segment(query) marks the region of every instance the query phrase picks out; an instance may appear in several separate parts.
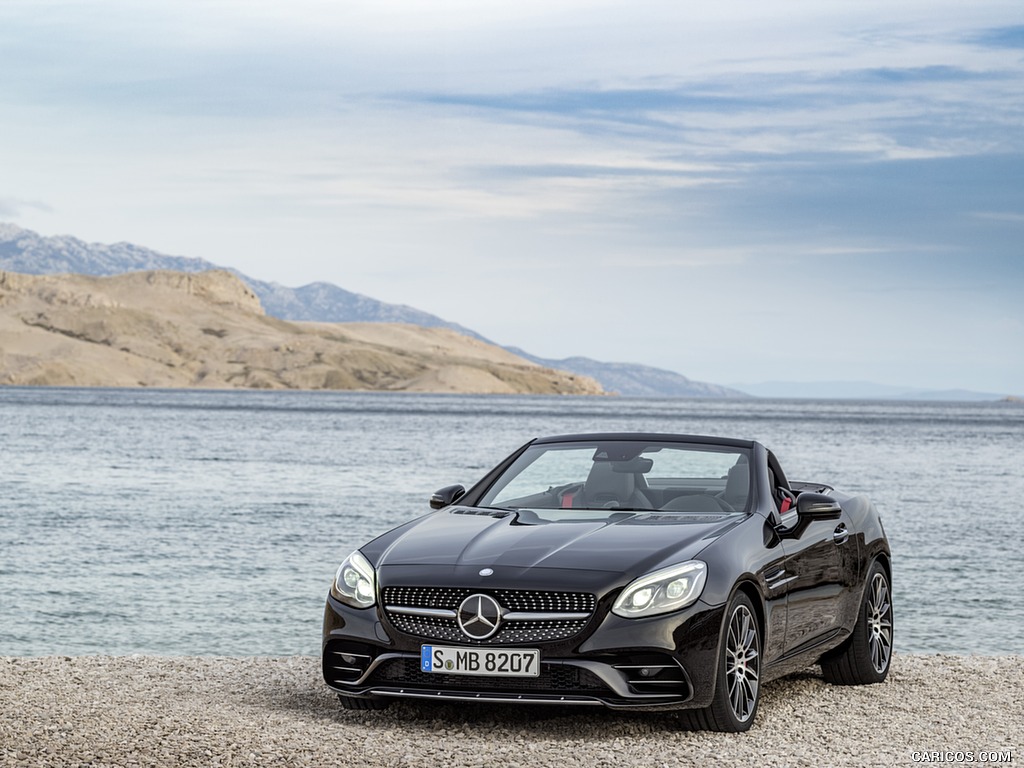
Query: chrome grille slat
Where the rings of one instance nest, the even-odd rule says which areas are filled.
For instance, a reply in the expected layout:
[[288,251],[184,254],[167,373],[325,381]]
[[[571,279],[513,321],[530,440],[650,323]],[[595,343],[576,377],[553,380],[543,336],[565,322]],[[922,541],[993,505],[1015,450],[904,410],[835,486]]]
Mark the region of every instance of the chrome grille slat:
[[386,605],[385,610],[389,613],[431,618],[450,619],[454,620],[456,617],[456,611],[449,609],[442,609],[418,607],[411,607],[391,605]]

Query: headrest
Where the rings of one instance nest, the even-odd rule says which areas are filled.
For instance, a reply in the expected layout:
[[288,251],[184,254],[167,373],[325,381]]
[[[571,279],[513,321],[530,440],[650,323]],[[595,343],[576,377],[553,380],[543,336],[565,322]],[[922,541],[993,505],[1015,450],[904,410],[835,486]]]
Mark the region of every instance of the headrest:
[[625,500],[633,493],[635,486],[633,474],[617,471],[612,462],[594,462],[584,486],[583,491],[585,497],[590,498],[599,495],[607,494],[616,497],[620,500]]
[[741,507],[745,506],[749,494],[750,480],[749,464],[743,463],[737,463],[729,469],[726,485],[723,497],[732,507]]

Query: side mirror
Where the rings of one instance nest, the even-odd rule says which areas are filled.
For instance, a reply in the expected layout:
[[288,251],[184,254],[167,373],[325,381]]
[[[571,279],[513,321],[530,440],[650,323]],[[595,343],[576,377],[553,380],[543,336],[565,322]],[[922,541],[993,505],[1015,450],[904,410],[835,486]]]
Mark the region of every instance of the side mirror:
[[799,539],[812,522],[840,519],[842,513],[842,509],[839,503],[832,497],[822,494],[806,492],[797,496],[796,510],[798,518],[796,524],[788,529],[780,527],[776,529],[781,539]]
[[832,497],[822,494],[804,492],[797,497],[796,509],[799,519],[811,521],[840,519],[842,511],[840,504]]
[[456,484],[442,488],[434,493],[430,498],[429,504],[431,508],[437,510],[449,506],[454,503],[466,493],[466,489],[461,485]]

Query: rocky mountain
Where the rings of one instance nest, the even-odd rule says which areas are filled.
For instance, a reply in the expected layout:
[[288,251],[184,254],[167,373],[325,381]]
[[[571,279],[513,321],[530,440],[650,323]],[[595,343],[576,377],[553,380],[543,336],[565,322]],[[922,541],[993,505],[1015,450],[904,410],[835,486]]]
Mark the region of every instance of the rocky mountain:
[[326,282],[317,282],[296,288],[289,288],[276,283],[260,281],[236,272],[257,294],[268,314],[284,319],[323,322],[361,322],[404,323],[433,328],[447,328],[488,343],[492,343],[481,335],[456,323],[449,322],[429,313],[404,305],[386,303],[357,293],[351,292]]
[[[0,269],[25,274],[82,274],[106,276],[135,271],[166,270],[186,272],[197,272],[226,269],[203,259],[171,256],[128,243],[103,244],[86,242],[70,236],[45,237],[10,224],[0,223]],[[390,304],[322,282],[313,283],[299,288],[290,288],[274,283],[257,280],[233,269],[229,269],[253,289],[267,314],[283,319],[328,322],[376,322],[409,323],[426,327],[449,328],[483,340],[478,334],[425,312],[403,305]]]
[[560,360],[540,358],[515,347],[506,347],[509,351],[538,364],[592,377],[599,381],[607,391],[635,397],[676,397],[737,398],[750,397],[745,392],[714,384],[696,381],[674,372],[640,364],[599,362],[586,357],[572,357]]
[[[45,237],[10,224],[0,223],[0,269],[27,274],[77,273],[102,276],[149,270],[166,270],[198,272],[223,268],[202,259],[166,255],[128,243],[104,244],[88,243],[70,236]],[[267,314],[286,320],[326,322],[363,322],[406,323],[431,328],[447,328],[485,342],[486,338],[472,330],[409,306],[386,303],[321,281],[296,288],[257,280],[230,269],[240,277],[258,297]],[[583,357],[573,357],[558,361],[547,361],[508,346],[512,353],[545,366],[556,364],[559,369],[596,379],[606,391],[637,397],[741,397],[744,393],[724,387],[691,380],[675,372],[649,366],[624,363],[606,363]]]
[[0,271],[0,384],[15,385],[279,388],[523,394],[602,394],[602,388],[592,379],[545,368],[499,348],[450,330],[403,324],[346,324],[290,322],[266,315],[251,288],[229,271],[191,273],[164,271],[135,272],[105,277],[66,274],[30,275]]
[[35,274],[74,273],[96,275],[112,275],[129,271],[168,270],[195,272],[218,269],[215,265],[200,259],[164,255],[154,251],[127,243],[106,244],[86,243],[76,238],[67,236],[43,237],[34,232],[6,223],[0,223],[0,269],[16,273]]

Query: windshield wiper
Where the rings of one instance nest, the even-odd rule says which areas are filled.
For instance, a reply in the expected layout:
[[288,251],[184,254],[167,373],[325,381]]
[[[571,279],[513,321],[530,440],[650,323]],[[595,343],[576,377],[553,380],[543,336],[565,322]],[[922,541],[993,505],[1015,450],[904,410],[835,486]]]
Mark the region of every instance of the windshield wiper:
[[653,511],[649,508],[619,507],[600,507],[598,508],[582,507],[580,508],[574,508],[574,511],[597,512],[606,514],[610,513],[625,512],[646,512]]

